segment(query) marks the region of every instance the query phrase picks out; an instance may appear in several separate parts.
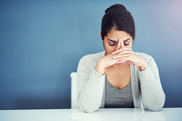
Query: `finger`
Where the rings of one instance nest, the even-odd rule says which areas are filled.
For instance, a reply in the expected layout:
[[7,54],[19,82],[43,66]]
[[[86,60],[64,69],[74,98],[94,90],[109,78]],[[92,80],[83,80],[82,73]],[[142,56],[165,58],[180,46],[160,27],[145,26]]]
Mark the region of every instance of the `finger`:
[[120,61],[116,62],[119,64],[124,63],[132,64],[133,66],[133,63],[132,62],[127,60],[122,60],[124,61]]
[[119,55],[112,57],[114,59],[122,59],[126,57],[128,57],[128,59],[131,55],[131,53],[125,53],[127,54]]
[[118,63],[123,63],[129,61],[129,57],[122,57],[122,59],[118,59]]
[[126,62],[133,65],[133,62],[129,61]]
[[127,60],[121,60],[117,62],[118,64],[127,63]]
[[134,52],[131,50],[123,50],[121,54],[128,54],[126,53],[131,54]]
[[126,54],[124,55],[118,55],[111,58],[116,59],[122,59],[124,57],[128,57],[129,55],[130,54]]
[[117,44],[117,46],[115,50],[117,50],[121,48],[122,44],[121,45],[122,41],[122,38],[119,38]]
[[123,56],[121,57],[113,60],[117,60],[117,62],[122,62],[129,61],[129,57],[125,57]]
[[127,46],[125,46],[121,48],[126,49],[132,50],[132,48]]
[[123,51],[123,49],[118,49],[120,50],[117,50],[111,53],[114,54],[112,55],[117,54]]
[[123,38],[119,38],[121,46],[122,49],[124,46],[124,41],[123,43],[124,39]]
[[118,40],[116,49],[114,50],[118,50],[120,47],[120,40]]
[[130,48],[122,48],[118,50],[117,50],[111,53],[114,55],[115,54],[119,54],[117,53],[121,52],[125,50],[128,51],[132,51],[132,49]]
[[117,54],[121,52],[126,52],[127,54],[127,51],[132,51],[133,52],[131,48],[124,48],[122,49],[123,48],[120,49],[115,51],[111,53],[112,55]]
[[123,57],[127,57],[131,55],[132,53],[132,51],[130,52],[119,54],[118,54],[112,57],[113,59],[117,59]]

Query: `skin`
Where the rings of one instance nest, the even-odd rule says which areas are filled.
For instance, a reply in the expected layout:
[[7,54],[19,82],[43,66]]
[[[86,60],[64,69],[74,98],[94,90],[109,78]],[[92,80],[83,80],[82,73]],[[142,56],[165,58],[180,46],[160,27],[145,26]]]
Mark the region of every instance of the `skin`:
[[[104,37],[103,43],[104,41],[104,46],[106,53],[105,51],[105,56],[98,60],[98,61],[95,67],[96,71],[103,75],[106,74],[106,76],[110,83],[117,88],[124,88],[129,83],[130,79],[130,67],[129,65],[131,64],[139,67],[140,71],[142,71],[146,69],[148,65],[147,66],[147,62],[144,59],[139,56],[134,54],[132,50],[133,39],[132,38],[127,32],[123,31],[119,31],[114,28]],[[123,81],[121,80],[126,80],[128,81]],[[121,73],[122,70],[122,75]]]

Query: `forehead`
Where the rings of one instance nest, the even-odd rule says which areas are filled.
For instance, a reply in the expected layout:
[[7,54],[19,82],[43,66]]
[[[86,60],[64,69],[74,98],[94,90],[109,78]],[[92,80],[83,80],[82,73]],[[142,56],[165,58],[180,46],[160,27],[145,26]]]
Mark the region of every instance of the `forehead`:
[[117,39],[122,37],[124,39],[132,38],[130,34],[124,31],[119,31],[115,29],[113,29],[107,34],[106,38],[107,36],[107,39],[117,40],[119,40]]

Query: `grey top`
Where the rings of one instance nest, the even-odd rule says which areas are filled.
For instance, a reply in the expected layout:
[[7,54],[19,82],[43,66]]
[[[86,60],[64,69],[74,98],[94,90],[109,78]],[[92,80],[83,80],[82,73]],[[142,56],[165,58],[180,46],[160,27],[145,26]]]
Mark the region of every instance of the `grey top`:
[[125,88],[121,89],[119,89],[113,86],[107,79],[106,77],[105,86],[105,108],[131,108],[135,107],[133,105],[132,93],[131,86],[131,80],[129,83]]
[[[145,70],[141,71],[140,70],[137,66],[130,64],[131,82],[132,93],[133,99],[133,103],[135,108],[139,108],[139,107],[147,109],[147,110],[156,111],[160,110],[164,105],[165,101],[165,94],[162,87],[160,78],[158,68],[154,60],[151,56],[144,53],[141,53],[135,52],[133,53],[141,57],[146,60],[148,66]],[[97,63],[100,58],[104,57],[105,53],[105,51],[97,53],[86,55],[80,59],[77,70],[77,98],[78,104],[83,111],[88,112],[92,112],[96,111],[100,108],[104,108],[105,104],[105,74],[103,75],[99,73],[95,70],[95,67]]]

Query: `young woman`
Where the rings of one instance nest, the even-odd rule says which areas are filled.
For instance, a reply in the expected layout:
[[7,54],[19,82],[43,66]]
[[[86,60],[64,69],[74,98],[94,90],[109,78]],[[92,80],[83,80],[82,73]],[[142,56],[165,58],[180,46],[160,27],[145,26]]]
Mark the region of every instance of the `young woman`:
[[101,32],[100,34],[104,45],[105,51],[94,54],[90,54],[83,57],[80,60],[77,71],[78,89],[78,103],[81,109],[87,112],[91,112],[96,111],[100,108],[136,108],[143,107],[148,110],[152,111],[156,111],[160,110],[163,106],[165,102],[165,95],[161,85],[158,69],[156,64],[154,60],[151,56],[144,53],[133,52],[132,49],[133,42],[135,38],[135,27],[133,18],[129,11],[121,4],[115,4],[106,9],[105,14],[102,20]]

